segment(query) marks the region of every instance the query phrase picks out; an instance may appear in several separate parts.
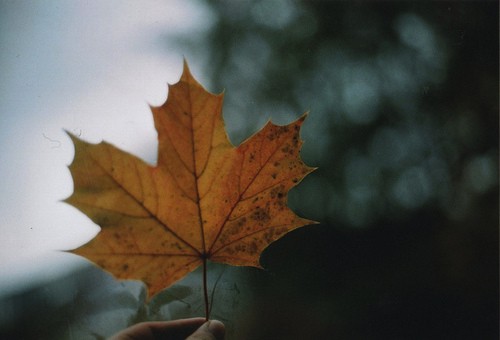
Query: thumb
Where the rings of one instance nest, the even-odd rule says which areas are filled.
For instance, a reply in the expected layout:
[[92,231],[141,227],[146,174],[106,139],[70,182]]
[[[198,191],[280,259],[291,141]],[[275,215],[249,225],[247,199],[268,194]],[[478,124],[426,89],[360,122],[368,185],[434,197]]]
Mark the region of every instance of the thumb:
[[186,340],[223,340],[225,333],[225,328],[223,323],[217,320],[209,320],[197,329],[193,334],[189,336]]

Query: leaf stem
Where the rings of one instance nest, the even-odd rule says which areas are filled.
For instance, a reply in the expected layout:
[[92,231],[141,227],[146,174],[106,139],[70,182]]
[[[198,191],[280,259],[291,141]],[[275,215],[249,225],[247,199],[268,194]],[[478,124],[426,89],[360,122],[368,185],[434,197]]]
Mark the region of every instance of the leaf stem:
[[203,289],[204,293],[205,313],[205,318],[208,322],[210,314],[209,301],[208,293],[207,280],[207,257],[203,255]]

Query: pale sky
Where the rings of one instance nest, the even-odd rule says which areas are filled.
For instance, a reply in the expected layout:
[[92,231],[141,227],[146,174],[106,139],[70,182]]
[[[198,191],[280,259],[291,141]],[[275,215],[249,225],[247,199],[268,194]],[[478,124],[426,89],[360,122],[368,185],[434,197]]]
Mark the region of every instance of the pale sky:
[[192,71],[200,81],[204,80],[201,68],[203,56],[191,56],[169,42],[168,38],[180,34],[203,34],[213,21],[213,15],[197,1],[174,0],[122,1],[70,1],[59,0],[55,1],[20,1],[0,3],[0,224],[0,295],[7,293],[14,287],[54,276],[68,271],[78,262],[72,255],[53,251],[60,249],[72,249],[85,243],[97,233],[98,229],[90,219],[61,200],[69,196],[73,190],[71,177],[67,167],[72,161],[74,149],[64,130],[70,131],[91,142],[98,142],[103,139],[150,162],[154,162],[156,157],[156,134],[148,105],[160,105],[167,97],[167,83],[175,83],[181,75],[183,57],[187,58]]

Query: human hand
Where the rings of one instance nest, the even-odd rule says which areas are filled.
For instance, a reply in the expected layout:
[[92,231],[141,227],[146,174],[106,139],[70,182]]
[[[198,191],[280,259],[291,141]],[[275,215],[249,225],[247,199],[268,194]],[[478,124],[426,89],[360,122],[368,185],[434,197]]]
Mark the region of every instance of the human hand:
[[190,319],[183,319],[171,321],[143,322],[132,326],[114,335],[108,340],[157,340],[161,339],[168,340],[223,340],[225,331],[224,326],[220,321],[214,320],[207,321],[203,318],[192,318]]

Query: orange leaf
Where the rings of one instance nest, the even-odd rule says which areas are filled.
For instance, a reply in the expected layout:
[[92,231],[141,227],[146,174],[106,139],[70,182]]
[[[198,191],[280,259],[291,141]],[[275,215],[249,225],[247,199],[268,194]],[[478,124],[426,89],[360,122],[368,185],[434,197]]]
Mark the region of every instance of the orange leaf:
[[305,165],[298,155],[302,144],[299,133],[306,114],[287,126],[278,126],[269,122],[257,133],[237,147],[232,146],[225,132],[221,109],[224,96],[209,93],[194,79],[185,63],[180,82],[169,86],[168,100],[161,106],[152,108],[155,126],[158,132],[159,146],[158,164],[152,167],[140,159],[105,142],[90,144],[70,135],[75,145],[75,157],[70,167],[74,182],[74,192],[66,201],[81,210],[102,228],[94,239],[73,252],[89,259],[121,279],[139,279],[145,282],[151,296],[185,276],[207,260],[235,265],[259,267],[259,255],[269,244],[294,229],[314,222],[297,216],[287,206],[287,192],[314,169]]

